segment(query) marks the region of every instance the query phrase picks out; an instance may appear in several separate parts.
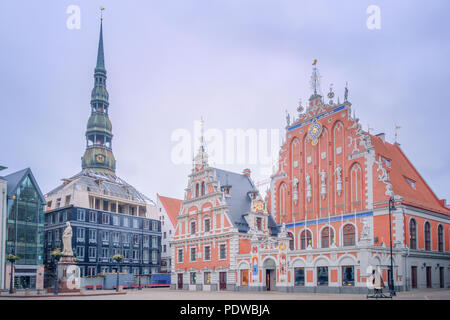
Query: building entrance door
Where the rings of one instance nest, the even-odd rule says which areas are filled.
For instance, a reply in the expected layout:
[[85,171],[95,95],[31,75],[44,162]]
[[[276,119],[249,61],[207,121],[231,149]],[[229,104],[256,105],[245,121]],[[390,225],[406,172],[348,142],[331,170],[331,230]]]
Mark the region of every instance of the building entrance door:
[[270,271],[272,270],[266,269],[266,285],[267,291],[270,291],[271,289],[271,284],[270,286],[271,280]]
[[418,288],[417,287],[417,268],[416,266],[412,266],[411,269],[411,287],[414,289]]
[[440,267],[439,269],[440,275],[440,288],[444,288],[445,287],[444,280],[444,267]]
[[220,272],[219,275],[219,289],[222,290],[226,290],[226,272]]
[[180,273],[178,275],[178,289],[181,289],[179,290],[183,289],[183,275],[184,274]]
[[432,283],[431,268],[432,267],[428,266],[426,268],[426,282],[427,288],[431,288],[432,287]]

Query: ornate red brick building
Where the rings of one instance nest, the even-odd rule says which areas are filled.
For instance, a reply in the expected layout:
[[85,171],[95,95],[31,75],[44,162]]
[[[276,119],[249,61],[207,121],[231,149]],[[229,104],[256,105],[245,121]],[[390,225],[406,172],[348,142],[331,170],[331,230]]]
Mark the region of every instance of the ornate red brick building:
[[197,290],[269,290],[320,292],[367,292],[367,280],[373,269],[379,270],[386,284],[391,263],[390,249],[389,198],[395,205],[391,207],[394,281],[397,290],[432,287],[450,287],[450,211],[443,200],[439,200],[402,151],[398,143],[391,144],[385,140],[384,134],[373,135],[363,131],[358,119],[353,115],[346,87],[343,103],[333,101],[334,93],[331,88],[326,103],[319,93],[317,68],[314,67],[312,79],[313,93],[305,110],[299,105],[299,116],[292,122],[287,116],[286,137],[279,154],[279,161],[271,180],[270,189],[264,204],[248,173],[237,174],[209,167],[203,144],[197,156],[180,212],[172,246],[172,288]]

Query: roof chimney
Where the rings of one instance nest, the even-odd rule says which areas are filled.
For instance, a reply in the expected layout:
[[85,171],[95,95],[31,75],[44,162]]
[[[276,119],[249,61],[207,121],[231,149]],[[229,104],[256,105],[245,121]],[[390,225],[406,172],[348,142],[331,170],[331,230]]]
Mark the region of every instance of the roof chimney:
[[375,136],[378,137],[384,142],[385,142],[385,133],[380,133]]
[[251,172],[252,171],[248,168],[247,168],[243,170],[243,174],[250,178]]

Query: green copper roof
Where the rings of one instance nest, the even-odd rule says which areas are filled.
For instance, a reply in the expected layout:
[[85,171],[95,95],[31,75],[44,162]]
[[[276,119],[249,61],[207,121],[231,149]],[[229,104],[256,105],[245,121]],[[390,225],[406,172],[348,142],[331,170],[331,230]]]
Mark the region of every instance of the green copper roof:
[[91,115],[88,120],[86,134],[86,150],[82,158],[82,169],[91,169],[103,172],[108,174],[115,175],[115,170],[116,162],[112,150],[112,126],[108,116],[109,106],[109,95],[106,88],[106,78],[107,80],[104,58],[102,23],[101,22],[100,29],[99,44],[98,49],[97,62],[94,74],[94,87],[91,93]]
[[103,41],[102,28],[102,23],[101,21],[100,32],[98,49],[97,62],[96,69],[101,69],[107,71],[105,70],[104,57]]

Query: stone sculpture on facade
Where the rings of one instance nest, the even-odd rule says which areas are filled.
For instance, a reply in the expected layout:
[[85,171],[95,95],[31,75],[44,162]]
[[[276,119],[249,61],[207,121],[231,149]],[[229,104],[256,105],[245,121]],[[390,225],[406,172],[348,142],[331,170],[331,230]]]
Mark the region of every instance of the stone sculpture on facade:
[[320,173],[321,183],[321,193],[322,199],[325,199],[327,191],[326,190],[326,173],[324,170]]
[[335,168],[336,182],[336,191],[339,197],[341,195],[342,191],[342,168],[338,165],[336,169]]
[[293,200],[295,205],[297,205],[298,201],[298,186],[299,180],[295,177],[292,182],[293,192]]
[[310,202],[312,195],[311,188],[310,177],[307,173],[306,178],[306,195],[308,202]]

